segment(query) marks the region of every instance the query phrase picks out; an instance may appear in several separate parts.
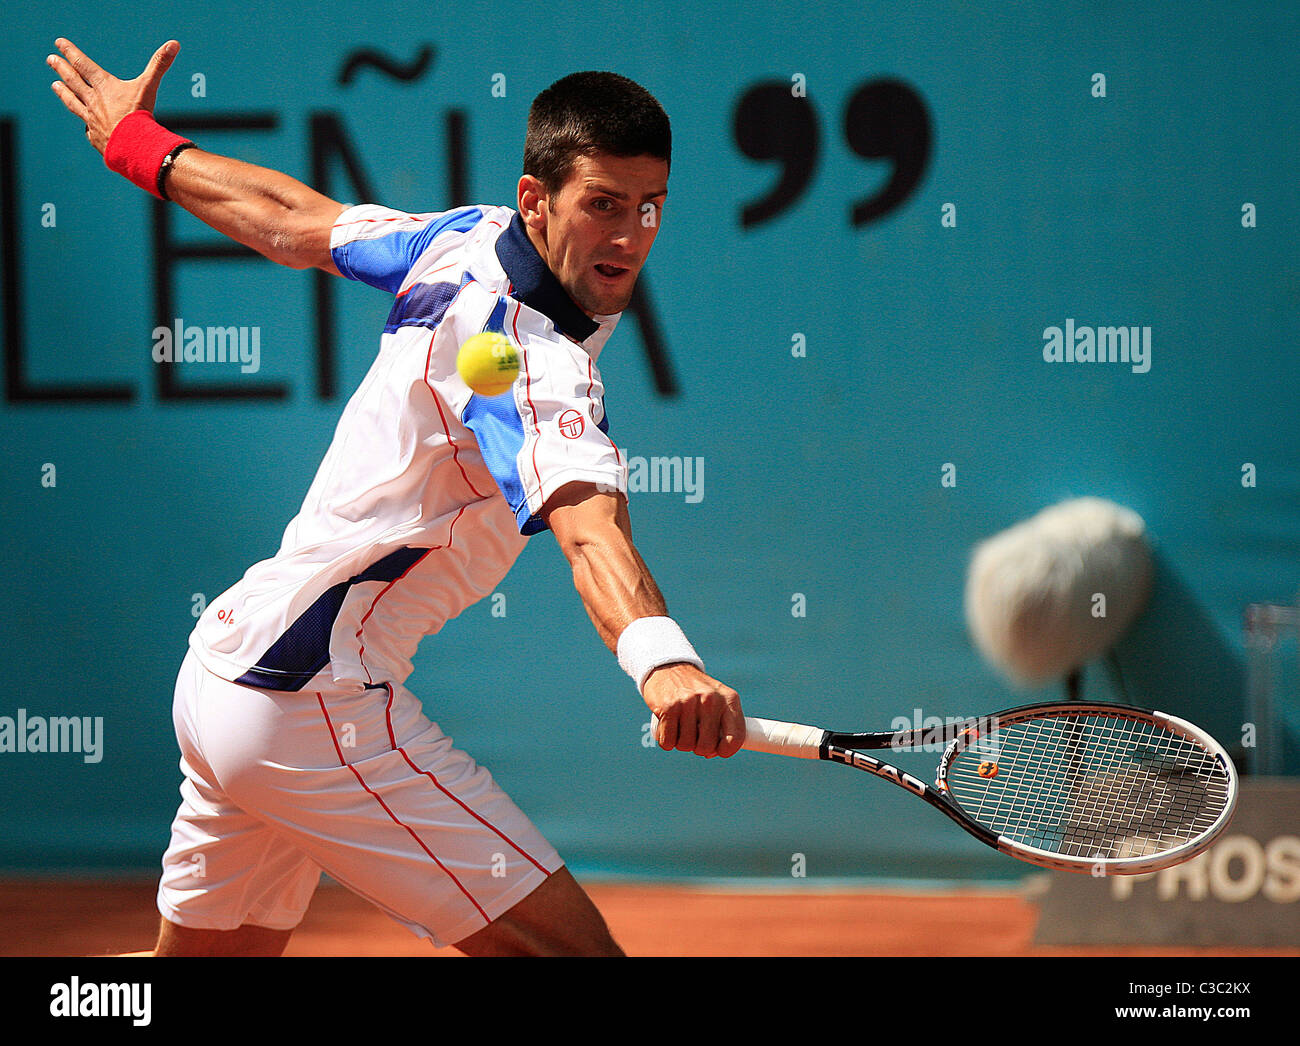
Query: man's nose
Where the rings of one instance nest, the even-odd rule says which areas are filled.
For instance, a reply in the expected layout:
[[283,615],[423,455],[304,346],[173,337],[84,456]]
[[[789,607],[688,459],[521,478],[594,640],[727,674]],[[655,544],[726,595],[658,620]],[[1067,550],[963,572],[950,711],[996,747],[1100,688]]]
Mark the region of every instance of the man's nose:
[[642,225],[639,214],[621,227],[613,238],[612,244],[622,251],[636,254],[644,251],[652,240],[655,231],[653,227],[647,228]]

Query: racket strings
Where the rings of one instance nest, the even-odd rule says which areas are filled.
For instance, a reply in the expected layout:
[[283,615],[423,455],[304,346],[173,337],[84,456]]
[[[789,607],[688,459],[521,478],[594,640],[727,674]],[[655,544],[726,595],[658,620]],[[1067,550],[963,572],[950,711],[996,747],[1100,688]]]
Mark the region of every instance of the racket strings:
[[1229,801],[1229,776],[1209,752],[1195,742],[1148,720],[1092,712],[1038,717],[1002,727],[978,739],[955,758],[947,775],[950,794],[971,817],[999,834],[1045,851],[1080,858],[1107,859],[1144,856],[1176,848],[1210,830]]

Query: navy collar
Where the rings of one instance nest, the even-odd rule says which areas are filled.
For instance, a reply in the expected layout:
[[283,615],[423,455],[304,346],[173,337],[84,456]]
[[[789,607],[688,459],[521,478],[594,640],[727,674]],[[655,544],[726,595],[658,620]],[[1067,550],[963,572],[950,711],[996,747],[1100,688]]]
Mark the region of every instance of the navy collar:
[[561,333],[584,342],[601,327],[577,306],[545,263],[529,239],[520,215],[516,212],[509,225],[496,241],[496,254],[513,286],[512,296],[526,305],[548,317]]

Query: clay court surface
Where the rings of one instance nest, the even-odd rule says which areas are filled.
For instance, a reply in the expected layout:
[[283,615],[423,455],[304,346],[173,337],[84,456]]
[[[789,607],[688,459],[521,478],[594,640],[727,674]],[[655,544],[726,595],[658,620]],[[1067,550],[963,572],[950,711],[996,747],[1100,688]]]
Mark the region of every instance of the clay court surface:
[[[735,889],[595,883],[585,884],[623,948],[631,955],[650,957],[747,956],[751,957],[888,956],[1189,956],[1300,955],[1300,949],[1036,946],[1033,942],[1037,913],[1036,905],[1018,893],[977,891],[937,894],[832,891],[811,887],[795,892],[742,893]],[[157,925],[153,882],[127,883],[0,882],[0,956],[99,956],[151,949]],[[460,956],[454,949],[436,950],[343,888],[324,881],[286,953],[290,956]]]

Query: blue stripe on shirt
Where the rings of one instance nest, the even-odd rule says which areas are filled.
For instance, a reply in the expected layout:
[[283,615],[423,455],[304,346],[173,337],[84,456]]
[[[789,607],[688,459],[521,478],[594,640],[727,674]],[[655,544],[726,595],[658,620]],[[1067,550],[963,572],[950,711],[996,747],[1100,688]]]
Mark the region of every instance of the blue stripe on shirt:
[[354,576],[330,587],[288,627],[255,664],[235,681],[240,684],[278,691],[297,692],[330,662],[330,640],[335,621],[352,586],[368,582],[392,582],[401,577],[431,549],[418,547],[403,547],[387,555]]
[[437,236],[446,231],[469,232],[483,219],[483,211],[477,207],[465,207],[447,212],[436,219],[423,222],[416,228],[397,228],[377,238],[351,240],[332,249],[331,254],[335,265],[344,276],[396,294],[418,258]]
[[433,329],[439,325],[448,309],[464,286],[474,280],[470,274],[464,273],[458,285],[448,282],[413,284],[407,291],[396,298],[383,332],[390,334],[403,327],[419,326]]
[[[485,463],[515,514],[522,533],[529,534],[544,529],[541,525],[527,524],[529,513],[523,482],[518,469],[518,457],[525,440],[522,418],[515,400],[512,388],[493,398],[473,393],[462,415],[462,421],[474,434]],[[504,325],[507,299],[500,297],[483,330],[505,334]]]

